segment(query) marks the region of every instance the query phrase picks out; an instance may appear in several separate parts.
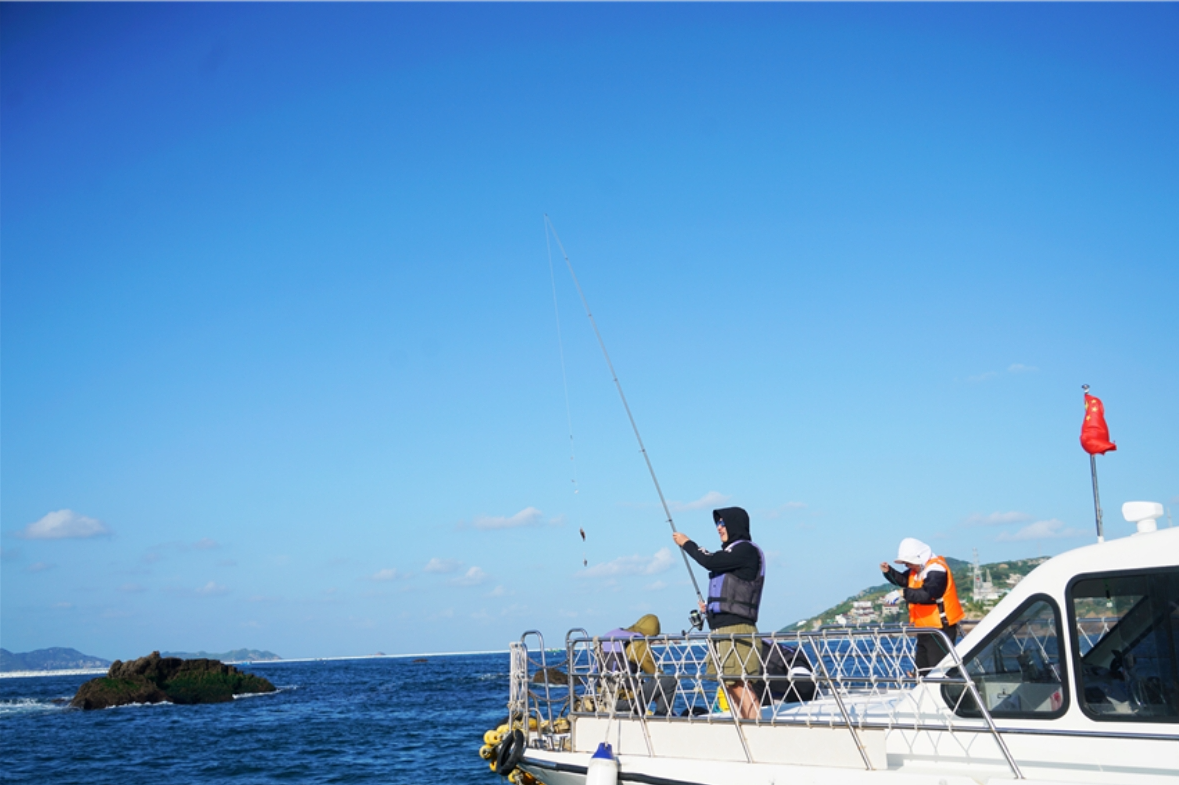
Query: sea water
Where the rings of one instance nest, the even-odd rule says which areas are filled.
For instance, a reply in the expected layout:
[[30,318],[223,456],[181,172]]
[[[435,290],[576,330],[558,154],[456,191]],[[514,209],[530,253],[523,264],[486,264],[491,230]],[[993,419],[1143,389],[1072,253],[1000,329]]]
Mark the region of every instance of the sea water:
[[265,677],[279,688],[279,692],[238,698],[231,703],[189,706],[167,704],[130,706],[94,711],[67,709],[68,700],[91,675],[0,678],[0,781],[17,783],[111,785],[202,783],[459,783],[497,785],[502,781],[477,754],[484,732],[507,718],[509,656],[505,654],[430,656],[423,662],[402,658],[256,663],[238,668]]

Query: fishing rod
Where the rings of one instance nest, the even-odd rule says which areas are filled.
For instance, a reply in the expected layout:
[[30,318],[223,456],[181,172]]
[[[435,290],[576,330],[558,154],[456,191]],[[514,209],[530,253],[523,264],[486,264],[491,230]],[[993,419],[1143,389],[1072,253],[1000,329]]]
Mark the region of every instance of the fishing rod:
[[[678,532],[642,439],[598,327],[590,309],[588,302],[559,236],[548,215],[544,214],[546,227],[551,231],[569,270],[584,308],[593,328],[634,433],[669,524],[673,534]],[[683,560],[692,582],[695,593],[700,603],[704,602],[696,577],[692,570],[685,551],[679,548]],[[701,630],[703,622],[698,611],[694,609],[689,616],[694,627]]]

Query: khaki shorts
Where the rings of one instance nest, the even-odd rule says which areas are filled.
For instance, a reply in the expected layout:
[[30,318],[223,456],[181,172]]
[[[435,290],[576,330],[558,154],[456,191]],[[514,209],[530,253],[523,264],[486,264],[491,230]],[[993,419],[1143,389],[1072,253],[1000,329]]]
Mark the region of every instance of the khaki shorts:
[[[726,681],[760,676],[762,671],[757,627],[751,624],[741,624],[718,628],[712,631],[713,636],[730,636],[722,639],[713,639],[712,644]],[[707,667],[708,676],[716,677],[716,662],[710,655]]]

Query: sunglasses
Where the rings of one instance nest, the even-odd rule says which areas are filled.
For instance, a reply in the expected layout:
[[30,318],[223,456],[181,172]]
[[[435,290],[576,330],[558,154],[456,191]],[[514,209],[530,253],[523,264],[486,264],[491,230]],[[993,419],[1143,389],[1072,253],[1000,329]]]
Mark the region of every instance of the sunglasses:
[[716,523],[716,527],[719,528],[725,528],[726,526],[725,522],[722,520],[718,520]]

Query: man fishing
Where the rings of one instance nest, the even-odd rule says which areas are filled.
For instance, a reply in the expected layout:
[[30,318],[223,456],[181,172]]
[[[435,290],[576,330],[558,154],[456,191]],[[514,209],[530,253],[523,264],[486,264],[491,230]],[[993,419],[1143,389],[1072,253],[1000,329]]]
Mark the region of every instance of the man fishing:
[[[714,643],[722,678],[731,696],[736,715],[743,719],[753,719],[758,715],[760,702],[751,683],[761,675],[762,670],[758,650],[756,625],[765,576],[765,558],[761,548],[751,541],[749,517],[744,509],[737,507],[717,509],[712,513],[723,548],[715,553],[702,549],[685,534],[678,532],[673,533],[673,540],[689,556],[709,571],[708,600],[699,603],[701,611],[706,614],[710,630],[716,635],[730,636]],[[716,675],[715,663],[709,661],[709,675]]]

